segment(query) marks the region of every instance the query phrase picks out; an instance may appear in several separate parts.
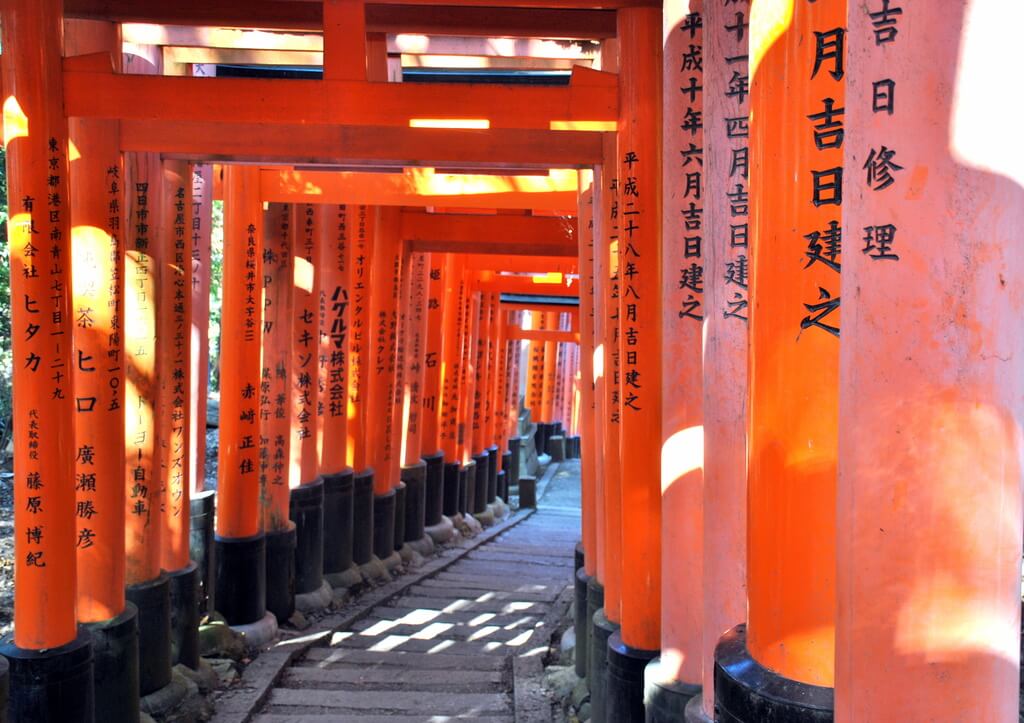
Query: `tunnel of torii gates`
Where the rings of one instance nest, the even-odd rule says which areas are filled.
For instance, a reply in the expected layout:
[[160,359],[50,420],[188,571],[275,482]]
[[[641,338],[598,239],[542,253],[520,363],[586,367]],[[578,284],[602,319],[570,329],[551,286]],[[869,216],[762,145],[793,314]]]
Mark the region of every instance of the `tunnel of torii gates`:
[[[1002,81],[1024,7],[999,0],[714,0],[451,0],[445,6],[413,1],[5,0],[2,4],[3,131],[7,151],[14,371],[15,632],[5,649],[12,721],[138,720],[140,700],[169,686],[173,662],[197,666],[197,620],[213,609],[257,645],[293,610],[323,606],[332,589],[387,575],[411,549],[447,539],[456,517],[500,518],[525,451],[580,447],[583,498],[576,592],[577,671],[588,680],[594,721],[1016,721],[1018,707],[1024,303],[1024,145],[1007,127],[1022,99]],[[204,482],[212,202],[224,200],[218,479]]]

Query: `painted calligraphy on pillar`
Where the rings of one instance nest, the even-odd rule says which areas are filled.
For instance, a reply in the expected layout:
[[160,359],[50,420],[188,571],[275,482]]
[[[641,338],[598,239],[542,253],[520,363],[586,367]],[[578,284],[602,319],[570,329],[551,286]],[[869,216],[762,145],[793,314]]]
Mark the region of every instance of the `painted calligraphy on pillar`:
[[191,361],[190,339],[191,335],[191,265],[186,236],[186,189],[183,184],[173,189],[174,206],[172,264],[164,264],[164,269],[171,269],[170,292],[173,303],[170,311],[173,325],[171,363],[171,379],[162,382],[170,387],[170,438],[161,442],[168,448],[167,462],[171,468],[165,472],[168,486],[167,495],[170,516],[177,520],[187,513],[184,508],[184,498],[187,481],[189,401],[190,386],[189,369]]
[[[862,170],[866,187],[875,192],[899,192],[888,189],[897,183],[904,168],[896,161],[897,151],[884,143],[868,148]],[[904,8],[893,4],[891,0],[874,0],[861,6],[860,10],[868,15],[875,45],[883,55],[898,42],[899,24]],[[863,227],[861,252],[874,261],[898,261],[897,226],[888,219],[877,219],[874,224]],[[896,117],[896,83],[890,78],[881,78],[872,81],[872,114],[881,114],[883,119]]]
[[[349,301],[349,290],[346,284],[338,283],[322,289],[321,294],[325,317],[329,324],[323,323],[321,328],[326,331],[327,343],[322,362],[326,370],[325,391],[327,395],[327,402],[323,412],[330,417],[342,417],[346,414],[345,393],[347,381],[346,376],[347,312]],[[348,243],[347,216],[347,207],[339,204],[336,209],[335,222],[335,240],[334,249],[335,269],[343,279],[347,271],[347,247]]]
[[[674,233],[672,239],[666,239],[666,247],[671,256],[665,260],[678,262],[679,307],[676,314],[681,319],[699,323],[703,320],[704,309],[703,208],[704,126],[703,99],[703,20],[701,13],[690,13],[678,28],[688,40],[679,60],[679,90],[687,106],[680,126],[682,134],[679,144],[683,190],[679,209],[682,217],[681,245]],[[738,16],[737,24],[743,19]]]
[[607,188],[611,198],[609,224],[608,269],[609,277],[607,286],[608,292],[608,329],[611,337],[607,353],[609,357],[609,379],[610,401],[608,412],[610,424],[619,424],[621,420],[621,346],[619,342],[621,333],[619,301],[621,293],[620,259],[619,250],[620,242],[618,176],[612,175]]
[[839,283],[842,246],[841,209],[844,173],[843,162],[844,121],[843,90],[846,28],[820,24],[812,28],[814,49],[812,66],[809,70],[810,92],[806,98],[805,115],[810,131],[801,141],[813,145],[812,162],[809,171],[812,181],[810,202],[817,211],[809,216],[817,222],[817,227],[801,229],[805,247],[803,268],[813,274],[818,291],[816,298],[807,300],[803,304],[806,314],[800,323],[801,332],[814,329],[839,337],[838,311],[840,306]]
[[287,319],[291,306],[288,298],[292,273],[290,241],[291,227],[291,207],[287,204],[271,206],[272,212],[277,211],[276,217],[267,217],[267,240],[263,252],[263,287],[264,293],[263,350],[260,387],[261,444],[260,448],[261,486],[265,489],[267,485],[282,487],[288,484],[286,473],[290,451],[289,441],[288,410],[289,370],[288,343],[281,341],[280,336],[290,337],[287,327]]
[[623,174],[619,201],[623,218],[620,243],[620,277],[621,281],[620,322],[622,357],[621,361],[620,400],[623,413],[643,412],[643,397],[647,380],[642,378],[640,359],[641,338],[643,334],[639,321],[644,300],[639,292],[644,280],[642,256],[639,233],[646,222],[639,199],[642,193],[651,189],[641,189],[637,175],[633,175],[643,161],[636,152],[627,149],[622,158]]

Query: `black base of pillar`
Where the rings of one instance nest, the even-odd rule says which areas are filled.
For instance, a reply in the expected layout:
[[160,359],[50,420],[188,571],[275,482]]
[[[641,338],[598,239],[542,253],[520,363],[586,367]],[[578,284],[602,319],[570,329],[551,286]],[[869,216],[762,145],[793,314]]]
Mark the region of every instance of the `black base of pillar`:
[[[243,538],[228,538],[216,536],[214,546],[216,561],[215,593],[218,610],[229,624],[234,626],[247,625],[261,621],[266,614],[267,579],[266,574],[266,538],[261,534]],[[146,656],[146,648],[142,647],[142,657]]]
[[7,660],[0,671],[0,698],[5,704],[10,723],[93,723],[94,719],[94,678],[91,636],[87,630],[81,630],[75,640],[61,647],[39,651],[22,649],[12,645],[2,645],[0,653]]
[[391,556],[394,551],[395,508],[396,496],[395,491],[391,490],[385,494],[373,496],[373,552],[379,559],[383,560]]
[[296,537],[295,562],[295,591],[296,595],[319,591],[323,584],[324,519],[323,515],[324,497],[324,488],[323,479],[318,477],[315,481],[292,489],[290,494],[289,517],[295,523]]
[[537,478],[530,476],[521,476],[519,482],[519,508],[526,508],[535,509],[537,506]]
[[444,458],[443,451],[422,457],[425,464],[425,527],[433,526],[440,523],[444,512],[444,491],[445,485]]
[[471,513],[476,514],[483,513],[487,507],[487,500],[489,479],[488,477],[489,455],[485,452],[473,456],[473,460],[475,468],[471,477],[472,493],[472,505],[470,509]]
[[495,503],[497,496],[497,484],[498,462],[499,451],[497,446],[493,445],[487,448],[486,452],[488,456],[487,465],[487,504]]
[[563,423],[559,421],[551,423],[551,428],[552,430],[550,436],[564,436]]
[[265,538],[266,560],[266,610],[273,614],[280,624],[287,621],[295,612],[296,547],[297,541],[295,524],[289,521],[289,528],[285,530],[274,530],[266,533]]
[[585,562],[585,553],[582,541],[579,541],[574,548],[574,570],[578,570],[584,566]]
[[393,537],[393,551],[399,551],[403,547],[405,540],[406,510],[407,500],[407,487],[405,483],[401,481],[393,490],[395,495],[394,508]]
[[324,536],[323,571],[325,575],[347,572],[353,563],[353,471],[349,469],[338,473],[324,475]]
[[459,469],[459,499],[458,512],[464,515],[470,512],[472,508],[472,493],[475,488],[475,463],[471,462]]
[[406,487],[406,493],[404,541],[413,542],[423,539],[426,520],[426,502],[427,465],[424,461],[420,463],[402,468],[401,477]]
[[661,672],[660,657],[647,664],[644,675],[644,696],[646,723],[678,723],[684,720],[687,706],[690,700],[701,693],[701,685],[670,680]]
[[588,583],[590,579],[583,567],[578,567],[575,572],[574,607],[574,630],[576,643],[575,650],[575,670],[578,677],[584,678],[587,674],[587,668],[589,660],[587,626],[588,590]]
[[[82,625],[82,629],[88,632],[91,637],[93,653],[95,720],[101,723],[111,723],[115,722],[138,723],[140,718],[139,683],[139,638],[137,610],[133,604],[128,602],[123,612],[110,620]],[[2,692],[6,695],[6,686]]]
[[507,475],[505,470],[498,470],[496,485],[497,487],[496,496],[507,503],[508,497]]
[[547,441],[551,435],[553,427],[550,423],[537,422],[534,441],[538,456],[547,454]]
[[590,690],[591,710],[591,719],[593,723],[615,723],[612,719],[608,717],[607,704],[607,660],[608,642],[612,635],[619,629],[619,625],[608,620],[601,607],[592,618],[592,636],[590,642],[590,662],[588,666],[588,678]]
[[353,503],[353,563],[360,566],[369,563],[373,554],[374,524],[374,497],[373,492],[374,474],[372,469],[366,469],[354,474]]
[[606,705],[608,720],[617,723],[643,723],[645,719],[644,694],[644,669],[658,655],[660,651],[636,649],[626,645],[621,639],[621,630],[613,633],[608,642]]
[[190,559],[196,562],[200,572],[200,612],[203,616],[216,608],[213,593],[213,581],[215,574],[214,557],[213,553],[215,500],[216,494],[214,490],[206,490],[193,494],[190,500]]
[[171,681],[172,669],[170,580],[162,573],[157,579],[126,587],[126,599],[134,604],[138,612],[139,648],[140,652],[139,667],[140,695],[145,696],[168,685]]
[[457,462],[448,462],[443,464],[443,514],[451,518],[458,514],[461,510],[461,465]]
[[507,485],[510,487],[518,485],[521,469],[521,455],[522,437],[511,437],[508,441],[509,451],[510,457],[508,470],[510,474],[507,478]]
[[832,688],[807,684],[785,678],[759,664],[750,654],[746,647],[746,626],[742,624],[724,634],[716,647],[714,668],[716,719],[722,723],[829,723],[833,721],[834,699]]
[[501,462],[500,466],[501,472],[504,472],[504,483],[500,487],[499,494],[506,502],[508,498],[508,489],[512,474],[512,452],[506,451],[501,454]]
[[172,664],[182,664],[193,670],[198,670],[200,656],[198,630],[201,618],[200,603],[200,569],[194,561],[180,570],[167,573],[170,585]]

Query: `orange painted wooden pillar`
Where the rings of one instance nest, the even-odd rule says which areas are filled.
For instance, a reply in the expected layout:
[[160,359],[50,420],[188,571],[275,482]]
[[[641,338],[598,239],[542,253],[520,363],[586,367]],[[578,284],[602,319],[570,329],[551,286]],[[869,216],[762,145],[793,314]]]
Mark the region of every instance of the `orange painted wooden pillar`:
[[[544,345],[544,361],[542,383],[541,419],[549,425],[554,423],[555,402],[558,356],[558,342],[546,341]],[[559,312],[542,312],[545,318],[544,327],[549,330],[559,330],[560,326]]]
[[[70,197],[74,332],[75,362],[72,369],[75,391],[75,475],[78,571],[78,620],[87,624],[110,620],[125,612],[125,563],[124,408],[125,376],[122,340],[123,289],[120,283],[124,277],[123,162],[117,138],[118,124],[105,121],[76,119],[69,122],[69,135],[79,154],[71,164]],[[120,38],[114,24],[73,21],[66,24],[65,49],[70,56],[115,49]]]
[[192,547],[189,466],[190,410],[191,382],[190,378],[192,301],[189,192],[191,180],[190,166],[185,162],[166,160],[162,162],[161,185],[158,192],[162,194],[163,213],[158,232],[159,283],[157,309],[157,333],[159,354],[156,366],[158,431],[157,446],[158,483],[163,499],[163,535],[160,564],[168,578],[171,611],[170,660],[198,670],[201,579],[200,567],[191,558]]
[[421,417],[421,456],[425,459],[434,455],[441,449],[440,436],[441,386],[443,369],[444,311],[442,306],[445,290],[444,272],[448,258],[446,254],[435,253],[426,256],[428,278],[426,291],[425,312],[426,334],[424,341],[424,377],[423,388],[420,396],[422,408]]
[[[15,640],[0,650],[10,663],[13,693],[9,708],[13,720],[92,720],[91,646],[86,635],[76,637],[76,540],[75,459],[71,276],[71,221],[69,199],[68,124],[64,116],[61,86],[62,3],[57,0],[17,0],[3,5],[4,53],[3,59],[4,125],[10,207],[8,238],[10,258],[14,444]],[[59,693],[63,703],[47,686],[68,684],[67,675],[57,672],[65,665],[83,678]]]
[[[532,340],[528,343],[529,366],[528,373],[528,381],[526,405],[530,409],[532,421],[536,424],[540,425],[542,416],[544,377],[544,362],[545,346],[543,342]],[[530,311],[530,329],[544,329],[546,322],[544,315],[535,311]]]
[[[607,575],[606,490],[608,482],[604,461],[604,453],[607,436],[607,411],[606,390],[609,382],[605,356],[605,337],[607,306],[607,254],[601,254],[605,244],[601,239],[608,229],[608,221],[603,215],[606,192],[604,186],[608,178],[602,167],[597,166],[593,177],[591,201],[588,205],[591,234],[588,251],[589,264],[581,269],[581,294],[590,300],[590,321],[592,344],[589,353],[583,341],[586,315],[581,312],[581,378],[585,394],[588,381],[585,370],[590,369],[592,408],[589,426],[585,417],[580,421],[581,466],[590,448],[591,462],[595,481],[592,562],[592,577],[602,587]],[[583,623],[592,628],[592,612]],[[584,436],[590,431],[593,439],[588,443]],[[588,646],[593,634],[587,632]],[[588,648],[587,666],[590,662],[590,652]]]
[[1021,493],[1021,376],[1017,369],[1024,346],[1021,324],[1024,263],[1020,254],[1024,216],[1019,144],[1007,144],[999,122],[1005,100],[990,84],[1006,72],[1006,44],[1015,42],[1023,13],[1002,3],[955,1],[939,6],[902,4],[902,13],[878,13],[879,7],[849,4],[846,102],[844,252],[842,278],[845,289],[839,375],[840,420],[837,504],[837,588],[835,720],[1015,721],[1019,714]]
[[749,134],[732,130],[749,115],[748,32],[738,33],[737,29],[749,21],[749,8],[708,3],[703,14],[703,51],[705,118],[730,119],[705,125],[704,164],[705,191],[703,248],[705,273],[704,422],[704,510],[705,520],[703,544],[703,666],[701,711],[692,702],[687,714],[714,720],[714,650],[722,634],[746,619],[746,433],[747,385],[747,322],[749,315],[749,238],[748,209],[730,203],[738,189],[746,190],[749,177]]
[[[487,424],[487,396],[489,373],[489,363],[488,348],[491,331],[490,319],[493,293],[482,290],[479,294],[478,310],[476,314],[476,327],[472,349],[474,373],[473,378],[472,411],[470,417],[472,445],[470,449],[475,463],[474,478],[470,480],[470,484],[475,486],[473,496],[474,504],[471,511],[480,518],[484,524],[489,524],[493,519],[487,507],[488,497],[490,456],[487,449],[489,443],[486,439],[485,431]],[[487,278],[489,273],[481,274],[481,279]]]
[[704,211],[707,190],[703,160],[704,122],[702,0],[671,0],[664,5],[664,83],[663,170],[664,204],[662,212],[664,314],[662,320],[663,391],[661,460],[662,538],[661,656],[645,673],[652,690],[647,702],[648,716],[660,721],[681,715],[688,700],[698,693],[702,675],[702,629],[703,445],[703,325],[707,315],[705,304]]
[[443,314],[442,367],[440,383],[441,402],[439,421],[439,442],[444,453],[442,505],[444,516],[453,517],[459,513],[459,470],[462,464],[459,425],[459,407],[461,399],[460,381],[462,365],[462,327],[464,323],[464,312],[462,274],[462,262],[453,254],[447,254],[442,274],[443,282],[443,294],[441,304]]
[[[597,575],[597,535],[598,497],[601,483],[598,478],[596,461],[595,400],[594,372],[593,368],[594,350],[595,303],[594,294],[594,186],[593,173],[581,173],[581,191],[579,199],[578,232],[577,240],[580,269],[579,299],[580,341],[582,348],[581,374],[584,381],[582,388],[582,427],[580,431],[581,455],[582,542],[584,553],[584,564],[585,578]],[[582,590],[585,595],[584,579]]]
[[394,443],[394,405],[396,383],[397,325],[401,267],[400,209],[396,207],[380,207],[379,221],[373,238],[370,293],[370,347],[366,414],[368,458],[374,471],[374,554],[393,565],[397,557],[394,550],[395,507],[400,458]]
[[[205,475],[207,404],[209,379],[209,323],[213,187],[212,166],[208,164],[196,164],[191,167],[189,235],[192,261],[192,303],[190,385],[190,424],[195,433],[190,436],[190,452],[189,475],[193,494],[202,492],[205,488]],[[212,514],[212,504],[208,512]]]
[[462,439],[462,461],[463,467],[460,473],[461,496],[466,513],[481,512],[477,508],[477,469],[478,461],[474,452],[474,423],[477,407],[478,340],[480,335],[482,295],[477,286],[475,274],[465,272],[463,284],[466,290],[463,353],[463,360],[459,390],[462,400],[460,407],[460,427]]
[[262,272],[263,209],[258,194],[258,168],[229,166],[225,170],[225,211],[221,367],[221,390],[216,553],[217,559],[216,599],[218,609],[232,625],[252,624],[263,619],[266,612],[265,545],[261,499],[259,447],[259,390],[261,379],[261,341],[263,325]]
[[[750,225],[753,242],[750,266],[750,287],[755,303],[750,309],[748,484],[748,626],[726,634],[716,652],[716,697],[721,708],[734,689],[749,706],[753,662],[790,681],[793,700],[779,700],[779,706],[805,716],[813,709],[830,709],[834,666],[836,461],[837,456],[840,238],[842,218],[846,2],[819,4],[792,2],[753,6],[750,19],[751,105],[750,143],[751,173]],[[731,190],[730,209],[747,210],[746,185],[738,181]],[[742,721],[755,715],[755,710],[736,704],[724,710]],[[732,125],[732,134],[744,133],[744,117]]]
[[206,490],[207,416],[209,378],[209,341],[213,184],[213,167],[208,164],[193,164],[191,168],[188,192],[189,204],[187,231],[191,252],[191,358],[188,371],[190,389],[188,478],[191,485],[190,498],[190,522],[192,533],[191,555],[200,568],[201,599],[200,611],[214,610],[212,594],[214,570],[213,547],[215,490]]
[[292,287],[294,275],[291,242],[293,213],[291,204],[270,203],[264,215],[264,237],[262,277],[263,283],[262,361],[260,391],[261,478],[264,530],[268,536],[291,531],[293,527],[289,517],[289,484],[292,437],[290,407],[293,304]]
[[327,205],[295,204],[292,210],[291,239],[292,272],[291,295],[291,371],[289,399],[291,424],[290,517],[295,524],[295,582],[296,606],[305,612],[323,608],[331,599],[323,579],[324,523],[324,485],[319,473],[318,444],[318,418],[320,414],[320,275],[317,271],[322,249],[328,242],[331,209]]
[[426,327],[423,340],[423,384],[420,396],[421,456],[426,466],[424,489],[425,506],[424,517],[425,531],[439,533],[438,525],[443,525],[444,472],[445,456],[441,443],[442,381],[445,366],[443,352],[445,330],[443,302],[445,291],[445,270],[448,263],[446,254],[434,253],[425,257],[427,261],[424,320]]
[[349,464],[355,470],[353,493],[353,560],[356,565],[365,565],[373,559],[373,528],[374,470],[370,465],[368,454],[368,440],[369,432],[367,416],[368,388],[373,370],[370,366],[371,353],[374,343],[374,328],[371,322],[371,290],[372,252],[377,216],[376,207],[357,206],[349,223],[353,228],[352,269],[351,273],[352,299],[349,364],[348,445]]
[[159,289],[157,331],[161,352],[157,360],[156,371],[159,429],[158,478],[164,497],[164,538],[161,548],[161,567],[171,575],[190,565],[189,548],[190,539],[188,470],[190,386],[187,370],[191,360],[191,268],[187,236],[189,170],[186,163],[164,160],[162,170],[163,214],[159,231]]
[[343,205],[331,206],[328,240],[323,244],[317,271],[321,274],[320,291],[320,360],[321,412],[318,418],[319,472],[327,476],[351,470],[348,455],[348,345],[351,322],[351,278],[352,252],[350,207]]
[[659,7],[618,10],[619,39],[621,46],[619,141],[619,206],[622,219],[619,251],[623,285],[619,300],[622,329],[620,341],[622,413],[621,459],[622,467],[622,573],[621,630],[610,636],[608,654],[608,720],[622,721],[643,720],[642,661],[655,657],[660,643],[661,553],[660,445],[662,424],[661,323],[662,314],[661,153],[661,13]]
[[317,438],[319,391],[319,280],[316,271],[327,227],[327,208],[321,205],[297,204],[292,207],[291,239],[292,273],[291,293],[292,297],[290,399],[291,441],[291,463],[289,469],[289,488],[315,484],[318,475]]
[[[72,367],[75,404],[75,480],[77,529],[77,614],[93,638],[95,714],[126,720],[139,713],[139,683],[134,662],[138,660],[137,610],[125,600],[125,491],[124,478],[125,376],[123,327],[124,301],[124,170],[116,122],[91,119],[69,120],[70,140],[77,152],[71,163],[70,192],[71,236],[75,361]],[[120,35],[114,23],[82,21],[65,22],[65,52],[69,57],[109,51],[116,69],[120,67]]]
[[[404,505],[396,510],[396,548],[401,549],[407,543],[420,543],[424,539],[426,521],[427,463],[422,459],[424,419],[427,415],[422,402],[422,397],[426,375],[425,352],[427,337],[427,303],[429,279],[430,253],[407,253],[403,263],[404,306],[405,312],[400,322],[400,332],[403,338],[401,393],[395,398],[401,405],[399,430],[402,467],[401,478],[404,487]],[[428,537],[421,549],[427,550],[432,546]]]
[[260,436],[260,483],[263,526],[266,542],[267,609],[280,621],[288,620],[294,610],[296,528],[290,517],[290,491],[289,482],[293,444],[291,394],[292,385],[293,293],[294,268],[292,246],[294,212],[291,204],[270,203],[263,213],[262,282],[263,305],[261,371],[259,392]]

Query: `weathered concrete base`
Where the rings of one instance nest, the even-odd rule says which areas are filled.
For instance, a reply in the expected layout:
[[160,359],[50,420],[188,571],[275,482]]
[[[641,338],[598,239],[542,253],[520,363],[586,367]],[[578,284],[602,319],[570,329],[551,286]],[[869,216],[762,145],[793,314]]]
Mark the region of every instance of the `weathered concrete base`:
[[465,514],[459,522],[456,522],[457,529],[465,537],[473,537],[482,532],[483,528],[479,521],[475,519],[472,515]]
[[350,589],[361,585],[365,582],[358,566],[353,563],[349,568],[341,572],[329,574],[325,575],[325,580],[335,589]]
[[425,534],[436,544],[440,545],[451,541],[456,535],[456,530],[452,520],[446,516],[442,516],[441,520],[438,524],[425,527]]
[[415,552],[409,543],[404,543],[401,548],[397,551],[403,564],[410,564],[413,560]]
[[174,667],[174,671],[179,673],[196,684],[200,693],[207,694],[217,689],[219,682],[219,677],[217,673],[206,660],[200,659],[198,669],[194,670],[185,665],[179,664]]
[[400,555],[397,551],[393,551],[389,556],[381,560],[385,567],[389,573],[394,572],[400,569],[402,565],[402,559]]
[[423,537],[417,540],[407,543],[409,547],[421,556],[426,557],[433,554],[436,548],[435,542],[430,534],[425,533]]
[[495,517],[492,505],[488,505],[484,510],[473,515],[482,527],[483,528],[491,527],[495,522]]
[[692,698],[686,706],[685,711],[685,723],[715,723],[714,719],[706,714],[703,708],[702,700],[702,696],[698,695]]
[[317,590],[308,593],[296,594],[295,599],[295,608],[302,613],[309,613],[321,611],[329,606],[333,599],[333,589],[330,583],[325,579]]
[[183,721],[191,721],[196,720],[202,707],[199,697],[199,690],[197,685],[175,669],[172,673],[170,683],[162,688],[140,698],[140,710],[160,720]]
[[385,581],[391,578],[387,567],[383,563],[377,556],[371,555],[370,561],[359,566],[359,572],[366,581]]
[[510,509],[504,500],[498,497],[493,504],[492,502],[495,519],[497,521],[504,520],[510,512]]
[[278,634],[278,626],[276,618],[273,614],[268,612],[261,620],[245,625],[230,626],[232,630],[241,635],[247,648],[251,649],[260,648],[275,640]]

